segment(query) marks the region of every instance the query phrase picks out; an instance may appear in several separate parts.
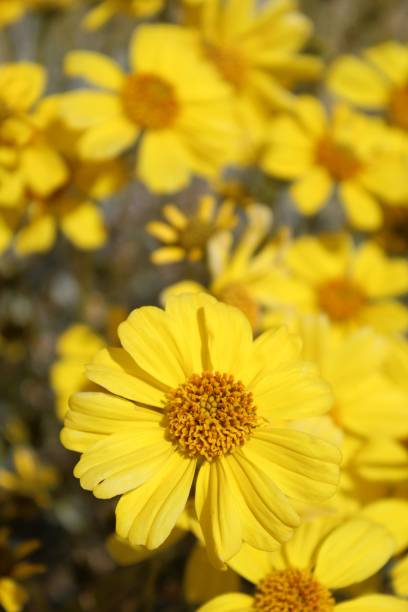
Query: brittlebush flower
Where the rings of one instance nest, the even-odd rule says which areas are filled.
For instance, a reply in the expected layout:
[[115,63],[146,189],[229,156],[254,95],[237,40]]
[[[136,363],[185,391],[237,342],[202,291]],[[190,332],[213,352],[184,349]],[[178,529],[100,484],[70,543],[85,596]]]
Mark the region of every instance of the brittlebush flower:
[[356,113],[344,106],[336,106],[331,116],[327,115],[321,102],[317,99],[306,96],[298,99],[293,114],[280,116],[271,122],[266,148],[260,166],[268,173],[278,178],[294,182],[289,191],[297,208],[303,215],[312,215],[323,209],[329,201],[335,188],[348,220],[353,227],[364,230],[378,229],[382,223],[381,199],[385,199],[391,203],[399,203],[406,195],[406,170],[401,152],[400,140],[381,120]]
[[199,3],[193,10],[194,20],[189,22],[200,31],[203,54],[213,63],[224,80],[234,89],[241,118],[255,141],[261,139],[265,115],[272,108],[286,107],[293,103],[293,94],[288,91],[296,82],[316,79],[320,74],[322,66],[320,59],[301,52],[312,32],[312,24],[304,15],[297,11],[297,2],[288,2],[284,0],[270,0],[260,5],[254,0],[217,0]]
[[296,531],[292,539],[279,552],[269,553],[246,546],[229,562],[232,568],[256,586],[254,596],[234,593],[219,597],[201,607],[199,612],[279,612],[289,610],[293,612],[376,612],[382,610],[393,612],[404,612],[407,603],[395,597],[375,594],[363,596],[341,603],[336,603],[334,591],[361,582],[374,574],[386,564],[393,552],[395,544],[391,535],[383,526],[359,517],[339,523],[339,519],[326,517],[303,523]]
[[408,46],[397,41],[388,41],[362,51],[362,58],[350,55],[342,56],[334,61],[327,78],[329,88],[338,96],[362,108],[383,111],[391,124],[403,130],[408,130]]
[[209,555],[215,565],[220,566],[238,551],[244,541],[265,549],[273,549],[290,537],[300,520],[288,498],[322,499],[334,495],[337,486],[340,455],[336,447],[315,437],[288,429],[281,421],[321,414],[330,407],[331,397],[311,366],[297,360],[299,347],[284,328],[266,333],[253,342],[251,327],[240,311],[205,294],[170,297],[164,310],[145,306],[134,311],[117,331],[123,348],[101,350],[87,369],[89,379],[107,389],[110,393],[80,393],[72,396],[61,437],[64,446],[83,454],[74,471],[83,487],[103,499],[121,495],[116,510],[118,536],[129,539],[132,546],[143,545],[150,549],[157,548],[167,538],[185,507],[195,481],[195,508]]
[[179,295],[183,293],[199,293],[207,290],[212,295],[223,302],[239,308],[246,316],[254,329],[262,328],[262,321],[272,299],[275,274],[275,269],[279,264],[283,248],[282,244],[271,242],[259,248],[266,237],[272,221],[272,215],[269,209],[261,205],[251,205],[246,210],[248,221],[246,229],[234,247],[231,232],[223,232],[209,241],[207,249],[208,253],[208,263],[211,280],[208,289],[196,281],[184,280],[168,287],[161,293],[164,299],[171,295]]
[[13,451],[14,472],[4,469],[0,469],[0,487],[21,496],[32,498],[39,506],[45,507],[50,505],[51,501],[49,492],[58,485],[58,474],[56,470],[53,466],[42,463],[37,456],[34,451],[26,447],[16,447]]
[[68,54],[65,63],[66,73],[84,78],[101,89],[101,91],[82,90],[65,94],[61,111],[63,117],[72,127],[85,130],[78,143],[79,154],[86,160],[101,160],[112,159],[140,141],[137,156],[136,176],[152,190],[159,192],[174,191],[186,186],[193,173],[215,175],[223,165],[237,158],[238,126],[231,108],[230,92],[210,65],[198,57],[193,34],[181,27],[170,25],[145,26],[137,29],[130,46],[131,73],[125,73],[112,59],[96,53],[75,51]]
[[211,196],[204,196],[199,199],[196,213],[189,215],[183,213],[179,208],[172,204],[164,205],[162,212],[166,222],[158,221],[150,221],[146,227],[148,233],[166,245],[155,250],[150,257],[154,264],[166,264],[184,260],[197,261],[203,258],[207,245],[212,237],[223,230],[233,228],[238,221],[232,201],[224,201],[218,207],[215,199]]
[[28,599],[28,593],[20,583],[20,581],[45,571],[44,565],[27,561],[26,557],[37,550],[40,546],[39,540],[27,540],[16,545],[12,543],[9,530],[3,527],[0,531],[0,557],[2,561],[0,572],[0,603],[6,612],[20,612],[24,607]]
[[89,11],[83,21],[83,26],[89,30],[94,30],[98,29],[106,24],[117,14],[121,14],[132,17],[147,17],[156,13],[163,7],[163,0],[100,0],[96,6]]
[[285,317],[295,316],[300,313],[325,313],[332,323],[340,329],[345,330],[367,325],[383,333],[403,332],[408,326],[408,309],[395,299],[408,290],[408,263],[401,258],[388,258],[377,245],[367,242],[358,247],[350,240],[346,240],[337,248],[331,249],[321,240],[310,236],[297,239],[286,251],[287,273],[275,278],[273,293],[276,308]]
[[[26,62],[0,65],[0,207],[13,208],[12,216],[21,212],[26,193],[29,192],[39,197],[46,197],[61,186],[68,177],[67,165],[43,132],[42,126],[38,124],[35,109],[45,87],[46,75],[42,66]],[[3,225],[2,231],[13,223],[6,219]]]

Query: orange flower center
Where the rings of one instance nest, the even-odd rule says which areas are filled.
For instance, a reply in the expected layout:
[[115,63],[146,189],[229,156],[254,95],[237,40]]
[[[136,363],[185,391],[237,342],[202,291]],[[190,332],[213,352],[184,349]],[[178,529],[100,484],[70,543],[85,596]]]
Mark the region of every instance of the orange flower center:
[[215,232],[216,228],[215,224],[212,222],[205,222],[193,216],[188,222],[185,228],[180,232],[180,245],[186,249],[191,254],[198,253],[200,258],[202,256],[202,252],[205,248],[209,240]]
[[402,87],[395,90],[391,95],[389,106],[389,111],[392,122],[402,129],[408,130],[408,83]]
[[149,74],[142,74],[138,75],[130,75],[126,80],[122,92],[122,102],[127,116],[134,122],[143,128],[150,129],[163,129],[172,126],[179,113],[179,104],[173,86],[162,78]]
[[318,289],[318,302],[321,309],[334,321],[339,322],[343,322],[355,317],[366,304],[367,299],[362,289],[347,278],[340,278],[327,281]]
[[229,48],[215,46],[209,43],[206,47],[206,56],[213,62],[224,79],[234,86],[236,89],[240,89],[244,86],[246,79],[247,66],[245,61],[238,50]]
[[166,418],[167,432],[170,439],[177,444],[180,450],[189,457],[203,457],[209,461],[231,452],[235,448],[244,444],[257,424],[257,416],[252,394],[246,390],[242,383],[234,380],[233,375],[216,372],[204,372],[200,374],[194,374],[176,389],[169,392],[167,397]]
[[258,322],[259,314],[259,308],[256,302],[252,299],[245,286],[239,283],[233,283],[226,286],[217,297],[223,302],[236,307],[247,317],[252,327],[255,328]]
[[316,153],[316,159],[317,163],[325,167],[335,180],[340,181],[350,179],[360,170],[361,166],[360,161],[348,147],[337,143],[329,137],[325,137],[318,143]]
[[261,612],[330,612],[334,609],[335,601],[330,592],[322,585],[307,571],[293,568],[283,570],[275,571],[268,575],[258,584],[254,600],[254,610]]

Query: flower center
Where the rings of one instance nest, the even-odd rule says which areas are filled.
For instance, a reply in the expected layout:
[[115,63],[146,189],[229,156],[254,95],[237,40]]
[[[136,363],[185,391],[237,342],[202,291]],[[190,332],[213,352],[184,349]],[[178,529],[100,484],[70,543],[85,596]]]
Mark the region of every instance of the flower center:
[[283,570],[275,571],[268,575],[258,584],[254,600],[254,610],[261,612],[330,612],[334,610],[335,602],[330,592],[323,586],[307,571],[293,568]]
[[204,372],[200,374],[193,374],[187,381],[168,393],[167,399],[166,416],[167,433],[170,439],[178,445],[181,451],[190,457],[205,457],[209,462],[232,451],[237,447],[244,444],[257,424],[257,416],[252,394],[248,392],[240,381],[235,381],[232,375],[218,372]]
[[346,278],[340,278],[327,281],[318,290],[318,302],[321,309],[328,314],[331,319],[338,322],[346,321],[357,315],[366,303],[367,299],[362,290],[350,280]]
[[206,45],[206,54],[209,60],[214,63],[224,79],[233,85],[236,89],[240,89],[244,86],[246,78],[246,64],[244,59],[236,49],[215,46],[210,44]]
[[247,317],[252,327],[255,328],[258,322],[259,314],[259,308],[255,301],[252,298],[243,284],[236,283],[232,283],[223,288],[218,297],[222,302],[237,307]]
[[346,180],[352,178],[361,169],[361,163],[351,150],[347,147],[337,143],[329,137],[325,137],[318,143],[316,153],[316,161],[327,169],[334,179],[338,181]]
[[408,83],[402,87],[395,90],[391,95],[389,106],[389,111],[392,122],[402,129],[408,130]]
[[216,228],[214,223],[208,222],[204,222],[197,218],[192,217],[188,222],[186,226],[182,231],[180,235],[180,245],[187,250],[197,249],[201,250],[204,249],[207,243],[213,234]]
[[157,76],[149,74],[128,75],[122,90],[122,102],[126,113],[131,120],[139,125],[143,128],[152,129],[162,129],[171,126],[174,122],[179,112],[179,104],[173,87],[171,84]]

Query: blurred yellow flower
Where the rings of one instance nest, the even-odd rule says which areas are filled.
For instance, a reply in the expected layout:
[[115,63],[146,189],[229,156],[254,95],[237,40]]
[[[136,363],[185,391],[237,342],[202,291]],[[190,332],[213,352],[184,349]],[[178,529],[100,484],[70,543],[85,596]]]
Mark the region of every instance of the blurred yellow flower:
[[118,14],[122,14],[133,17],[146,17],[158,12],[163,6],[165,0],[100,0],[87,14],[83,21],[83,26],[89,30],[96,30],[103,26],[113,17]]
[[64,94],[61,111],[66,122],[75,128],[85,130],[78,143],[78,150],[83,159],[99,161],[113,158],[139,142],[137,157],[136,176],[155,192],[174,191],[186,186],[193,173],[214,176],[227,162],[232,162],[238,157],[239,129],[232,110],[230,92],[210,65],[198,57],[193,34],[181,27],[170,25],[146,26],[138,29],[131,42],[130,51],[131,74],[126,74],[112,59],[93,52],[73,51],[67,55],[65,65],[68,75],[83,77],[103,91],[81,90]]
[[96,388],[86,377],[85,372],[85,367],[92,359],[99,350],[105,346],[104,340],[87,326],[83,324],[73,324],[59,336],[56,347],[58,358],[53,364],[50,369],[50,380],[51,386],[56,396],[57,412],[58,416],[63,419],[68,409],[68,400],[71,395],[78,391]]
[[44,464],[39,460],[34,451],[26,447],[18,446],[13,449],[13,460],[15,471],[13,472],[9,471],[4,468],[0,469],[0,487],[16,494],[20,496],[32,498],[39,506],[45,507],[50,505],[51,501],[49,491],[57,486],[59,478],[57,470],[51,465]]
[[210,196],[203,196],[199,199],[196,212],[190,215],[183,213],[179,208],[172,204],[164,205],[162,212],[166,222],[158,221],[150,221],[146,227],[149,234],[162,242],[165,246],[156,249],[150,257],[155,264],[167,264],[187,259],[191,261],[196,261],[204,257],[208,243],[212,237],[223,230],[233,228],[238,221],[232,201],[224,201],[218,206],[214,197]]
[[10,537],[10,531],[6,528],[0,528],[0,557],[2,561],[0,581],[0,603],[6,612],[20,612],[24,607],[28,599],[28,594],[24,588],[20,585],[20,581],[34,575],[45,571],[45,567],[41,564],[29,562],[25,558],[40,547],[40,542],[37,540],[27,540],[14,546]]
[[296,82],[316,79],[321,74],[322,64],[318,57],[300,53],[312,32],[312,23],[297,10],[297,2],[282,0],[269,0],[261,5],[254,0],[208,0],[198,4],[194,9],[195,20],[190,24],[197,28],[201,35],[203,54],[214,64],[225,81],[232,86],[235,91],[241,118],[255,141],[262,138],[263,123],[265,115],[270,109],[290,105],[295,97],[288,91]]
[[408,130],[408,45],[395,40],[385,42],[363,51],[362,58],[350,55],[341,56],[333,62],[327,78],[328,87],[338,96],[362,108],[384,111],[389,121],[394,125],[404,130]]
[[302,214],[312,215],[324,208],[332,196],[334,188],[338,188],[338,197],[344,207],[347,219],[353,227],[364,230],[375,230],[382,225],[382,214],[379,199],[385,199],[391,203],[397,203],[406,196],[406,169],[399,139],[381,120],[355,113],[345,106],[335,106],[332,116],[328,117],[321,102],[317,99],[305,96],[298,99],[293,114],[280,116],[271,122],[266,148],[261,161],[262,168],[268,173],[278,178],[294,182],[290,190],[295,205]]
[[289,610],[293,612],[372,612],[384,609],[394,612],[403,612],[406,608],[406,602],[387,595],[368,595],[337,604],[333,591],[358,583],[373,575],[387,563],[394,550],[394,540],[387,530],[382,526],[363,518],[354,518],[336,525],[340,521],[332,518],[319,518],[302,524],[288,543],[283,545],[279,552],[269,553],[244,545],[240,553],[230,560],[230,566],[256,586],[254,596],[232,593],[218,597],[200,608],[198,612],[264,612]]
[[293,242],[286,252],[287,273],[275,277],[273,293],[276,308],[285,317],[295,317],[300,313],[320,312],[326,314],[334,325],[341,329],[345,330],[367,325],[383,333],[395,333],[404,331],[408,325],[408,309],[396,299],[408,290],[408,263],[402,258],[388,258],[380,248],[373,243],[367,242],[358,247],[354,246],[351,239],[347,239],[337,248],[331,249],[322,241],[311,236],[305,236]]
[[314,367],[298,360],[299,345],[284,328],[266,333],[253,342],[250,325],[240,311],[205,294],[170,297],[164,310],[152,307],[142,307],[132,312],[127,320],[118,327],[123,349],[106,349],[99,352],[87,370],[89,379],[107,389],[111,393],[79,393],[72,396],[61,439],[65,447],[83,453],[73,472],[83,487],[103,499],[121,495],[116,510],[118,536],[129,539],[132,546],[141,545],[153,550],[165,541],[186,505],[196,475],[195,508],[210,559],[218,568],[239,550],[244,540],[269,551],[290,537],[299,520],[288,497],[318,501],[334,494],[337,486],[340,455],[336,447],[315,437],[291,430],[280,422],[322,414],[330,408],[331,397],[325,384],[316,376]]

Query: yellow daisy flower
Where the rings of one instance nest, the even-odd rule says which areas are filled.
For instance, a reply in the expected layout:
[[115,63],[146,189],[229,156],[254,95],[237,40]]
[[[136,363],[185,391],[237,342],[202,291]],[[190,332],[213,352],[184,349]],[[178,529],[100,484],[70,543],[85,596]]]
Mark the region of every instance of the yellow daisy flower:
[[32,450],[26,447],[16,447],[13,451],[14,472],[4,469],[0,469],[0,487],[21,496],[32,498],[39,506],[46,507],[50,505],[51,501],[49,490],[55,488],[58,483],[58,474],[56,470],[53,466],[43,464]]
[[163,207],[163,216],[166,222],[158,221],[152,221],[147,224],[146,228],[149,234],[162,242],[165,246],[156,249],[151,256],[151,260],[158,265],[171,263],[187,259],[191,261],[200,260],[204,256],[208,242],[215,235],[223,230],[233,228],[238,221],[233,203],[227,200],[217,206],[215,198],[211,196],[204,196],[199,199],[196,213],[188,216],[173,204],[168,204]]
[[351,519],[336,525],[337,519],[320,518],[316,520],[303,523],[296,531],[291,541],[283,545],[280,552],[269,553],[246,546],[230,561],[231,567],[256,586],[254,595],[231,593],[217,598],[201,607],[198,612],[282,612],[288,610],[292,612],[376,612],[385,609],[391,612],[403,612],[406,608],[406,602],[392,596],[372,594],[336,604],[335,591],[364,580],[380,570],[392,555],[394,548],[394,540],[387,530],[382,526],[362,518]]
[[[233,247],[233,238],[230,232],[225,232],[211,239],[208,244],[208,262],[211,279],[208,289],[195,281],[186,280],[167,287],[162,293],[164,300],[171,295],[179,295],[183,293],[196,293],[207,291],[221,301],[239,308],[246,316],[254,329],[262,328],[262,322],[272,300],[274,281],[277,267],[281,258],[285,240],[283,237],[283,244],[275,243],[268,243],[260,249],[258,248],[265,238],[272,222],[272,215],[269,209],[261,205],[251,205],[247,210],[248,223],[246,228],[235,247]],[[269,323],[270,318],[267,314]]]
[[316,238],[309,236],[295,240],[285,254],[289,273],[276,277],[273,292],[276,310],[281,310],[283,317],[295,316],[301,313],[319,312],[326,314],[334,325],[344,330],[366,325],[384,333],[404,332],[408,325],[408,308],[394,299],[406,292],[408,288],[408,263],[401,258],[389,259],[377,245],[367,242],[358,247],[353,245],[352,240],[346,240],[341,247],[332,249]]
[[100,0],[87,14],[83,21],[83,26],[89,30],[96,30],[105,25],[117,14],[122,14],[133,17],[146,17],[157,13],[163,6],[163,0]]
[[340,56],[332,65],[327,78],[328,87],[337,95],[362,108],[383,111],[393,125],[404,130],[408,130],[408,45],[395,41],[388,41],[362,51],[362,59],[351,55]]
[[204,55],[214,64],[223,78],[235,91],[241,118],[255,140],[262,138],[264,118],[271,107],[286,107],[293,102],[293,95],[288,91],[296,82],[316,79],[321,73],[322,64],[319,58],[301,52],[312,32],[312,23],[297,10],[297,2],[288,2],[284,0],[269,0],[261,5],[253,0],[210,0],[201,3],[194,7],[194,20],[191,24],[197,28],[201,35]]
[[265,151],[260,166],[268,173],[278,178],[295,182],[290,189],[291,196],[298,210],[304,215],[313,215],[325,207],[336,187],[348,220],[353,227],[364,230],[377,229],[383,221],[379,198],[395,203],[406,197],[406,170],[401,156],[399,139],[378,119],[358,114],[343,106],[336,106],[331,117],[327,115],[320,100],[306,96],[298,99],[294,114],[284,115],[272,121]]
[[0,603],[6,612],[20,612],[24,607],[28,599],[28,592],[21,586],[20,581],[45,571],[45,567],[41,564],[27,561],[26,557],[37,550],[40,546],[39,540],[27,540],[15,545],[10,541],[10,531],[6,528],[0,528],[0,553],[2,561],[0,580]]
[[325,413],[330,406],[331,397],[325,385],[316,375],[313,367],[297,360],[298,344],[284,328],[267,332],[253,342],[249,323],[239,310],[218,302],[206,294],[171,297],[164,311],[150,306],[134,310],[118,331],[123,348],[101,350],[87,369],[88,378],[111,393],[80,393],[72,396],[61,437],[64,446],[83,454],[74,471],[83,487],[103,499],[121,495],[116,510],[118,536],[129,539],[132,546],[143,545],[150,549],[156,548],[167,538],[184,508],[195,482],[195,508],[211,560],[217,567],[238,552],[244,540],[263,549],[273,549],[290,537],[300,520],[288,497],[315,500],[332,496],[337,488],[340,455],[336,447],[317,438],[279,426],[279,422]]
[[193,173],[215,175],[225,163],[236,160],[239,142],[238,126],[232,113],[230,91],[221,81],[212,67],[198,57],[193,33],[174,25],[147,25],[137,29],[130,46],[130,63],[132,72],[127,74],[110,58],[91,52],[74,51],[67,55],[65,65],[68,75],[83,77],[103,91],[82,90],[65,94],[61,109],[63,117],[72,127],[85,130],[79,141],[79,152],[84,160],[112,159],[136,143],[140,138],[136,174],[152,190],[158,192],[175,191],[187,185]]
[[60,335],[57,342],[57,359],[52,365],[50,369],[50,380],[51,386],[56,396],[57,413],[59,418],[63,419],[68,409],[68,401],[70,396],[77,391],[95,388],[85,376],[85,365],[90,362],[97,352],[106,345],[104,340],[89,327],[83,324],[75,324],[71,326]]
[[0,65],[0,207],[17,207],[22,204],[26,192],[30,191],[40,197],[45,197],[57,189],[67,180],[68,168],[54,146],[50,144],[37,120],[34,109],[45,87],[46,74],[41,65],[24,62]]

